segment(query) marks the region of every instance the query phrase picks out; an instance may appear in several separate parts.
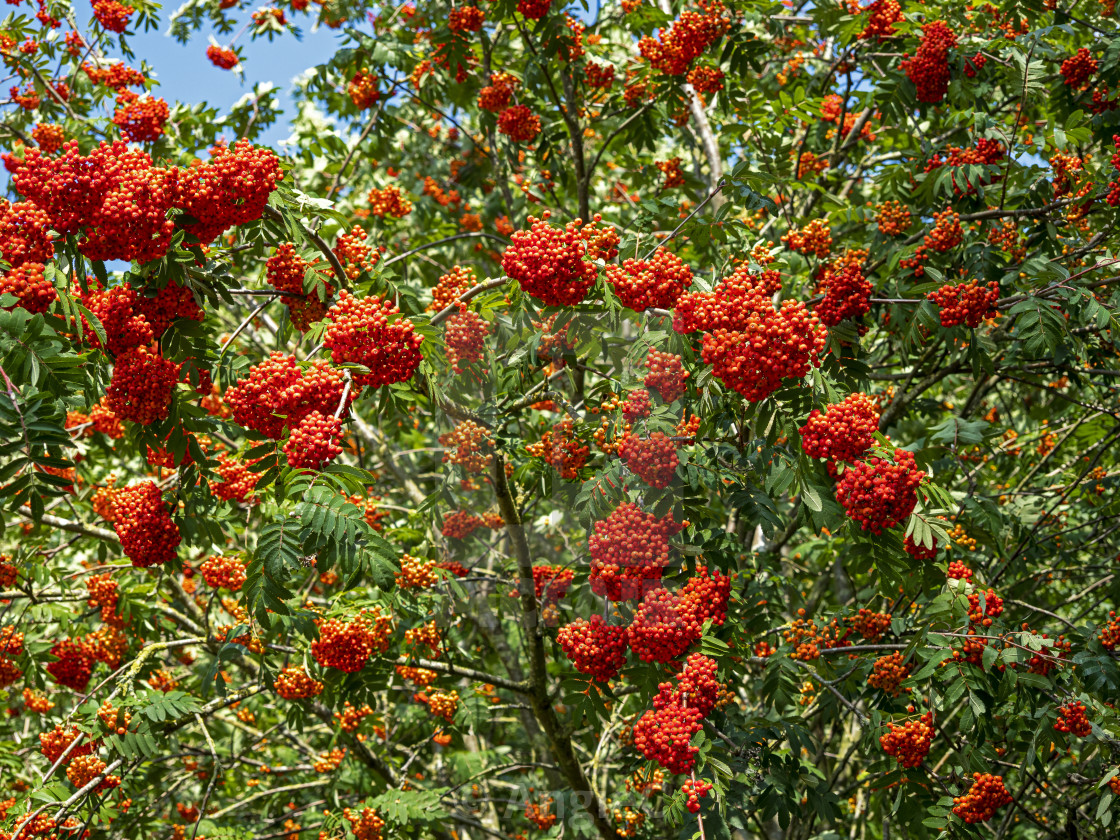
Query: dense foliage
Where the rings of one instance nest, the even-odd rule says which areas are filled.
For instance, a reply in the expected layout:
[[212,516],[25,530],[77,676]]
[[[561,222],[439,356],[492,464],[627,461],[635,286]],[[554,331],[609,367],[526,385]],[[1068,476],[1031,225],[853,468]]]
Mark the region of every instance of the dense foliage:
[[[0,764],[0,838],[678,837],[747,838],[1113,838],[1120,791],[1120,620],[1110,609],[1120,593],[1119,382],[1120,29],[1111,2],[647,0],[563,8],[560,0],[388,4],[295,0],[251,11],[236,0],[191,0],[161,22],[154,3],[12,1],[0,39],[10,90],[1,125],[9,196],[0,206]],[[300,25],[335,27],[338,51],[295,81],[296,114],[281,115],[277,88],[259,79],[232,110],[164,101],[129,33],[167,22],[200,62],[255,78],[240,45],[257,38],[296,51]],[[291,140],[270,150],[259,140],[287,118]]]

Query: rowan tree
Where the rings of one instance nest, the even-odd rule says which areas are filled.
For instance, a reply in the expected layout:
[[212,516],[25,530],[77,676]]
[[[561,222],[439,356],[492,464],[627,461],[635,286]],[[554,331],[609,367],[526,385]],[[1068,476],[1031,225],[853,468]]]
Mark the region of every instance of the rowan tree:
[[[0,125],[8,190],[0,218],[0,838],[670,838],[1111,838],[1120,790],[1120,619],[1113,608],[1120,593],[1120,379],[1120,37],[1113,2],[633,0],[587,6],[550,0],[388,4],[295,0],[253,10],[234,0],[189,0],[171,15],[145,0],[41,1],[12,8],[0,29],[9,93]],[[230,109],[164,99],[153,75],[161,57],[133,54],[134,32],[162,24],[197,53],[199,71],[241,73],[249,93]],[[254,39],[297,51],[301,28],[335,29],[337,50],[294,82],[289,113],[243,47]],[[271,148],[264,135],[283,120],[291,140]]]

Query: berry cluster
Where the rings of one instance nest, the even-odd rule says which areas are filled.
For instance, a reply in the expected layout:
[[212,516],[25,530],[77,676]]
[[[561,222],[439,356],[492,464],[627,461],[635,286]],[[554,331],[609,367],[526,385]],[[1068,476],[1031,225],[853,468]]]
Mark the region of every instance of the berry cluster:
[[175,558],[181,539],[179,529],[172,520],[166,504],[157,485],[150,480],[115,490],[112,499],[113,526],[121,542],[122,550],[136,568],[144,568],[165,563]]
[[[316,292],[305,294],[305,277],[309,269],[313,269],[313,264],[306,261],[296,253],[294,245],[287,243],[279,245],[274,255],[266,261],[265,281],[276,290],[282,292],[281,302],[289,307],[291,322],[302,332],[306,332],[312,323],[322,320],[326,314],[326,307]],[[324,283],[324,298],[329,300],[334,292],[333,286]]]
[[718,0],[699,0],[700,12],[684,10],[678,19],[674,21],[668,31],[659,28],[657,39],[647,36],[641,38],[638,45],[642,57],[649,61],[652,67],[667,75],[680,76],[688,72],[694,61],[727,31],[731,23],[725,15],[726,10]]
[[990,627],[992,623],[992,619],[999,616],[1003,613],[1004,605],[1003,599],[997,595],[993,589],[989,588],[983,594],[983,606],[981,606],[981,592],[973,592],[967,596],[968,604],[968,614],[970,623],[977,626]]
[[378,78],[375,74],[363,69],[354,74],[347,85],[347,93],[355,106],[360,110],[366,110],[380,99],[380,93],[377,86]]
[[889,731],[880,737],[880,745],[885,753],[897,759],[901,767],[909,769],[919,766],[929,753],[934,732],[932,712],[927,712],[917,720],[909,721],[901,726],[893,723],[888,723]]
[[618,449],[619,456],[626,464],[627,468],[649,486],[660,489],[666,487],[672,480],[679,462],[674,441],[662,432],[652,432],[648,438],[640,438],[633,434],[625,435]]
[[673,313],[673,330],[679,333],[689,333],[697,331],[710,331],[720,328],[731,330],[743,330],[753,317],[763,317],[774,308],[773,295],[781,289],[780,273],[772,269],[757,275],[752,274],[746,266],[741,266],[729,276],[720,281],[711,292],[686,292],[679,299]]
[[590,454],[590,448],[573,434],[574,424],[570,417],[565,416],[562,421],[543,433],[541,441],[526,446],[526,450],[531,456],[544,459],[550,465],[566,480],[577,479],[579,470],[585,466]]
[[626,662],[626,652],[628,648],[627,631],[624,627],[610,625],[597,613],[589,621],[580,618],[558,629],[557,640],[565,654],[577,670],[600,682],[607,682],[615,678]]
[[846,469],[837,486],[836,497],[845,509],[849,517],[860,524],[862,530],[877,534],[894,527],[909,517],[917,503],[916,490],[926,473],[917,469],[913,453],[896,448],[893,461],[876,456]]
[[490,84],[481,89],[478,100],[478,106],[482,109],[495,113],[499,113],[508,107],[511,98],[520,81],[510,73],[492,73],[490,79]]
[[802,302],[786,300],[776,312],[768,304],[760,311],[752,312],[740,332],[720,328],[704,335],[702,342],[702,360],[713,367],[713,376],[751,402],[761,401],[778,389],[784,379],[800,380],[807,375],[811,367],[818,367],[826,342],[826,330]]
[[538,829],[545,831],[549,830],[557,822],[557,815],[551,812],[551,808],[554,802],[553,797],[547,797],[539,803],[535,802],[526,802],[524,815],[528,820],[536,825]]
[[865,454],[873,445],[875,433],[878,429],[880,416],[873,400],[865,394],[856,392],[850,395],[839,403],[827,406],[823,415],[819,409],[814,409],[800,430],[803,451],[811,458],[821,458],[831,461],[854,462]]
[[383,616],[379,608],[375,607],[370,610],[364,610],[348,622],[340,618],[325,620],[319,619],[315,621],[319,631],[319,638],[309,646],[311,655],[321,667],[332,668],[348,673],[354,673],[362,669],[374,651],[384,653],[388,648],[392,625],[391,616]]
[[368,195],[371,214],[380,218],[388,216],[396,218],[402,218],[412,212],[413,206],[410,200],[393,184],[381,189],[373,188]]
[[51,218],[34,203],[29,201],[13,203],[0,199],[0,252],[13,269],[28,263],[45,263],[50,261],[54,254],[53,244],[48,232],[51,227]]
[[701,624],[710,619],[715,626],[722,626],[726,619],[728,604],[730,599],[731,579],[717,570],[713,576],[705,565],[697,564],[695,571],[695,575],[688,580],[679,593],[686,607],[697,619]]
[[681,157],[674,157],[664,161],[655,161],[655,166],[663,175],[663,180],[661,186],[662,190],[670,189],[684,185],[685,181],[684,175],[681,169]]
[[534,114],[527,105],[521,104],[507,107],[498,116],[498,131],[517,143],[528,142],[537,136],[541,130],[541,121],[539,115]]
[[894,36],[896,32],[894,24],[902,20],[903,16],[899,0],[875,0],[865,9],[869,14],[868,23],[858,36],[861,39],[874,39],[882,41]]
[[692,271],[680,258],[668,251],[658,248],[651,260],[626,259],[621,266],[613,264],[606,267],[606,278],[624,307],[640,312],[650,308],[669,308],[675,305],[683,292],[693,281]]
[[48,652],[57,659],[46,666],[46,670],[53,680],[58,684],[78,692],[85,690],[92,675],[92,671],[95,661],[87,644],[67,638],[55,643]]
[[613,85],[615,74],[615,69],[614,65],[608,64],[603,64],[593,61],[588,61],[585,66],[585,79],[588,86],[593,89],[605,89],[609,90]]
[[121,90],[116,99],[118,107],[114,114],[112,122],[121,130],[122,139],[131,142],[154,142],[163,135],[163,127],[170,115],[169,104],[162,98],[148,96],[142,98],[132,91]]
[[279,696],[287,700],[295,700],[311,698],[317,696],[323,691],[324,685],[311,677],[304,666],[290,665],[281,669],[274,683],[274,688]]
[[367,807],[358,812],[346,807],[343,811],[343,816],[350,824],[350,829],[357,840],[382,840],[382,832],[385,826],[385,822],[376,812],[373,808]]
[[914,58],[904,58],[900,66],[917,88],[917,98],[918,102],[935,103],[940,102],[947,93],[950,74],[948,59],[949,50],[957,46],[957,37],[944,21],[934,21],[923,25],[923,36]]
[[[74,787],[81,790],[98,778],[105,770],[107,766],[104,761],[93,755],[83,755],[72,758],[67,767],[66,776]],[[120,786],[121,778],[115,775],[106,775],[95,788],[93,792],[99,792]]]
[[963,231],[961,227],[959,214],[947,208],[944,212],[933,214],[935,222],[934,226],[924,238],[924,247],[940,252],[946,252],[960,244],[963,240]]
[[681,398],[684,394],[689,373],[684,371],[681,356],[666,352],[663,352],[650,348],[645,365],[649,371],[642,382],[645,386],[658,392],[664,403],[671,403]]
[[342,374],[324,362],[316,362],[306,369],[301,368],[295,357],[275,350],[268,358],[251,368],[248,377],[240,381],[225,394],[235,421],[244,428],[251,429],[273,439],[282,438],[285,428],[296,425],[314,410],[325,416],[331,416],[341,402],[345,387]]
[[206,51],[207,57],[213,65],[221,69],[229,70],[235,67],[239,64],[240,60],[236,52],[231,48],[214,45],[209,45]]
[[815,313],[825,326],[834,326],[845,320],[852,320],[870,312],[870,298],[872,291],[872,285],[869,279],[865,278],[862,267],[853,263],[848,263],[839,269],[828,271],[822,284],[825,291],[824,299],[815,307]]
[[370,273],[380,260],[380,254],[370,246],[365,244],[368,237],[367,232],[355,224],[349,232],[340,233],[335,246],[332,250],[335,255],[343,265],[346,275],[352,280],[356,280],[363,272]]
[[900,236],[906,233],[912,223],[912,216],[908,207],[898,201],[888,200],[876,206],[876,221],[879,232],[886,236]]
[[239,591],[247,578],[245,563],[233,556],[214,555],[202,562],[199,569],[207,585],[213,588],[223,588],[233,592]]
[[462,467],[467,474],[478,475],[487,470],[492,462],[493,440],[488,429],[470,420],[466,420],[457,424],[452,431],[439,436],[438,440],[441,446],[454,449],[443,455],[442,462],[456,464]]
[[464,370],[463,365],[481,362],[485,358],[486,340],[492,328],[479,314],[462,306],[459,311],[446,319],[445,338],[448,350],[448,359],[455,373],[460,375]]
[[485,12],[476,6],[462,6],[452,9],[449,14],[448,27],[452,32],[463,31],[479,31],[485,20]]
[[936,559],[938,551],[938,546],[935,540],[930,548],[914,541],[912,535],[907,535],[904,539],[904,550],[911,556],[918,560],[928,561]]
[[342,447],[339,442],[342,434],[342,420],[332,415],[325,415],[315,409],[303,417],[292,427],[289,438],[283,448],[289,465],[296,468],[318,470],[342,453]]
[[136,10],[113,0],[91,0],[94,16],[98,23],[107,31],[120,34],[125,32],[130,18]]
[[680,656],[699,639],[702,633],[702,621],[694,608],[695,600],[683,598],[681,594],[658,588],[647,592],[635,613],[631,624],[627,629],[627,637],[631,648],[643,662],[669,662]]
[[1085,86],[1091,76],[1097,71],[1099,64],[1091,55],[1087,48],[1082,47],[1072,56],[1063,61],[1060,67],[1060,72],[1063,77],[1066,86],[1079,90]]
[[681,791],[686,794],[686,808],[692,813],[698,813],[701,807],[700,803],[700,799],[706,798],[712,788],[711,784],[703,780],[695,780],[689,779],[684,782],[681,787]]
[[429,588],[438,582],[439,577],[435,571],[436,567],[433,561],[420,559],[404,553],[400,560],[400,570],[395,575],[397,586],[401,589],[424,589]]
[[890,654],[879,657],[873,665],[871,673],[868,678],[868,684],[893,697],[898,697],[902,690],[901,683],[912,671],[911,663],[905,662],[900,652],[896,651]]
[[211,482],[210,486],[211,490],[218,498],[228,501],[235,500],[243,503],[252,504],[256,501],[252,494],[261,475],[249,469],[250,463],[234,458],[224,453],[218,453],[217,457],[219,464],[214,471],[220,480]]
[[52,284],[44,277],[45,266],[40,263],[25,262],[10,271],[0,279],[0,295],[11,294],[17,298],[17,303],[7,308],[10,312],[16,305],[32,313],[45,313],[58,297],[57,292]]
[[438,690],[427,697],[427,705],[431,714],[442,718],[449,723],[453,722],[454,716],[459,704],[460,699],[458,693],[454,691],[443,692]]
[[967,823],[972,824],[989,820],[999,808],[1014,801],[1005,787],[1002,777],[990,774],[973,773],[974,782],[965,796],[955,797],[952,812]]
[[211,149],[211,157],[208,162],[195,164],[181,174],[181,195],[178,206],[197,221],[186,225],[186,229],[202,242],[210,242],[230,227],[242,225],[260,218],[272,193],[283,176],[277,156],[269,149],[253,147],[246,139],[240,139],[231,147],[220,143]]
[[551,4],[551,0],[518,0],[517,11],[529,20],[538,20],[544,17],[548,13]]
[[716,668],[713,661],[699,654],[693,654],[688,658],[675,691],[668,683],[659,684],[659,694],[653,700],[654,708],[646,712],[633,727],[633,744],[643,756],[658,763],[672,774],[690,774],[699,748],[688,745],[692,737],[702,726],[702,720],[713,707],[719,688],[714,678]]
[[830,254],[832,243],[831,230],[828,222],[822,219],[818,219],[809,222],[804,228],[791,230],[781,237],[781,241],[785,243],[793,250],[807,256],[814,256],[820,259],[825,259]]
[[478,530],[487,527],[486,521],[477,515],[465,510],[459,510],[445,514],[442,522],[441,535],[452,539],[465,539]]
[[982,287],[976,280],[965,284],[945,285],[934,291],[927,294],[927,298],[939,307],[941,325],[946,328],[964,324],[971,328],[977,328],[983,320],[996,316],[995,305],[999,298],[999,284],[993,281]]
[[460,298],[463,293],[478,284],[477,276],[472,269],[456,265],[448,274],[441,275],[436,285],[432,290],[432,302],[427,309],[434,311],[439,311],[451,306],[460,304]]
[[634,389],[620,405],[625,421],[630,422],[647,418],[652,414],[652,404],[648,389]]
[[589,582],[594,593],[614,601],[642,598],[648,590],[659,585],[663,569],[668,561],[669,538],[680,532],[686,525],[676,523],[669,514],[661,518],[642,512],[636,504],[627,501],[614,510],[606,519],[595,522],[587,544],[592,559]]
[[116,358],[110,383],[105,396],[107,407],[116,415],[122,419],[145,425],[167,418],[173,391],[179,380],[180,365],[164,359],[159,353],[141,346],[128,349]]
[[142,72],[130,67],[122,62],[115,62],[106,67],[98,67],[86,62],[81,65],[82,69],[93,84],[106,86],[118,90],[129,87],[136,87],[145,85],[148,80]]
[[554,603],[563,598],[567,594],[574,576],[574,571],[568,568],[546,564],[535,564],[533,568],[534,594],[536,598]]
[[[541,219],[529,217],[530,230],[516,230],[511,237],[511,243],[502,256],[502,267],[507,275],[518,282],[523,290],[549,306],[572,306],[582,301],[598,276],[598,269],[592,260],[598,257],[609,259],[616,255],[617,234],[611,228],[598,229],[599,216],[586,226],[578,218],[561,229],[546,224],[550,214],[546,210]],[[593,240],[606,240],[606,249],[593,247]]]
[[717,68],[699,66],[691,69],[687,75],[687,81],[697,93],[716,93],[724,88],[724,72]]
[[1080,701],[1072,701],[1059,707],[1057,720],[1053,727],[1057,731],[1070,734],[1076,737],[1087,737],[1091,732],[1091,724],[1086,715],[1086,707]]

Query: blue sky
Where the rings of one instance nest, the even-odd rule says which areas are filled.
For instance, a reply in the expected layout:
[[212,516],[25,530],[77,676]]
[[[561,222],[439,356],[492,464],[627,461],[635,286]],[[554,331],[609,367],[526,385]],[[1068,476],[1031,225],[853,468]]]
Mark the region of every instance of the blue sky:
[[[339,31],[323,27],[314,31],[311,27],[312,17],[294,15],[294,21],[303,31],[302,40],[297,41],[289,32],[269,42],[265,37],[252,42],[245,34],[236,43],[242,55],[244,76],[213,66],[205,54],[210,42],[206,30],[196,33],[188,44],[184,45],[167,35],[167,18],[174,8],[165,7],[165,16],[160,29],[144,33],[136,30],[129,42],[137,58],[148,62],[160,84],[155,93],[171,103],[178,101],[192,105],[203,101],[224,111],[252,89],[256,82],[271,81],[277,86],[280,103],[290,117],[292,103],[289,93],[292,79],[308,68],[327,60],[337,48],[342,36]],[[282,117],[278,123],[265,131],[259,142],[271,145],[288,136],[287,117]],[[242,16],[247,20],[251,12],[260,7],[246,7]],[[228,43],[228,36],[215,38],[222,47]]]

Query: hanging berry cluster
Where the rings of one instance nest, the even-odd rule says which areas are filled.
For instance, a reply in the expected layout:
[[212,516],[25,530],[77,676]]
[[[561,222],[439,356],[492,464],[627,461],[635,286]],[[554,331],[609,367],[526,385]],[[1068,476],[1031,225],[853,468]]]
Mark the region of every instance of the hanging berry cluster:
[[323,362],[316,362],[303,369],[294,357],[275,350],[269,357],[251,368],[248,375],[227,392],[226,399],[232,409],[234,421],[245,428],[251,429],[273,439],[280,439],[287,427],[296,425],[313,411],[330,417],[341,402],[345,387],[342,373]]
[[522,143],[530,141],[541,132],[541,121],[539,116],[533,113],[528,105],[520,104],[505,108],[498,116],[498,131],[515,143]]
[[862,530],[877,534],[894,527],[909,517],[917,503],[916,491],[926,472],[917,469],[913,454],[907,450],[895,449],[893,461],[876,456],[847,468],[837,485],[836,496],[850,518],[859,523]]
[[526,451],[533,457],[540,458],[550,465],[566,480],[576,480],[579,472],[586,464],[590,454],[590,448],[574,435],[574,422],[566,415],[561,421],[543,434],[541,441],[526,446]]
[[446,322],[445,339],[448,350],[448,359],[455,373],[462,374],[465,369],[462,365],[479,363],[485,358],[486,346],[486,338],[490,335],[491,327],[478,313],[468,309],[463,304],[459,311],[449,317]]
[[340,442],[342,434],[342,420],[332,415],[325,415],[314,409],[302,418],[292,428],[288,439],[283,448],[288,464],[296,468],[318,470],[342,453]]
[[337,364],[359,364],[369,369],[369,373],[353,373],[353,381],[360,386],[376,387],[409,380],[423,359],[419,349],[424,337],[415,332],[411,321],[399,316],[399,311],[392,301],[371,296],[359,299],[344,290],[327,314],[328,327],[323,337],[323,345],[332,351],[332,360]]
[[274,689],[280,697],[290,700],[308,699],[319,695],[324,690],[324,684],[311,677],[304,666],[289,665],[281,669],[274,684]]
[[872,671],[868,678],[869,685],[882,691],[889,696],[898,697],[902,691],[901,682],[908,677],[912,670],[912,665],[904,659],[900,652],[895,651],[877,659],[873,664]]
[[987,318],[995,317],[997,313],[994,307],[999,298],[999,284],[993,281],[982,287],[976,280],[968,283],[955,285],[945,285],[934,291],[927,294],[927,299],[938,305],[941,325],[946,328],[964,324],[971,328],[975,329]]
[[626,662],[626,654],[628,647],[626,627],[608,625],[601,615],[595,614],[590,620],[578,619],[558,629],[557,640],[565,654],[577,670],[600,682],[607,682],[615,678]]
[[[306,332],[312,324],[323,319],[326,314],[326,306],[316,290],[305,294],[305,275],[314,266],[302,258],[296,253],[294,245],[287,243],[278,246],[276,253],[266,261],[265,281],[275,289],[283,293],[280,299],[282,303],[289,307],[290,319],[293,325],[302,332]],[[324,283],[323,294],[324,300],[329,300],[334,292],[334,287]]]
[[578,219],[559,229],[548,225],[549,211],[545,211],[541,218],[529,217],[530,229],[513,232],[511,243],[502,256],[502,268],[509,277],[517,281],[524,291],[549,306],[572,306],[582,301],[599,275],[594,260],[601,258],[607,261],[617,255],[617,235],[612,228],[598,228],[601,217],[596,215],[591,223],[585,225]]
[[825,412],[814,409],[800,430],[803,451],[811,458],[821,458],[831,461],[854,462],[864,455],[873,445],[875,433],[878,429],[880,416],[872,399],[865,394],[856,392],[850,395],[839,403],[825,407]]
[[953,798],[954,805],[952,812],[968,824],[989,821],[999,808],[1014,801],[1005,786],[1001,776],[984,773],[973,773],[974,781],[966,795]]
[[207,585],[213,588],[223,588],[233,592],[239,591],[247,578],[246,567],[238,558],[231,556],[214,555],[208,558],[200,565],[199,569]]
[[827,221],[822,219],[817,219],[809,222],[804,228],[791,230],[782,236],[781,241],[785,243],[793,250],[807,256],[814,256],[820,259],[828,257],[831,252],[832,240],[830,227]]
[[1065,85],[1076,90],[1082,89],[1098,68],[1098,62],[1092,58],[1089,49],[1082,47],[1072,56],[1064,60],[1060,67],[1060,72],[1063,77]]
[[699,0],[700,12],[686,10],[673,22],[668,31],[660,28],[656,39],[646,36],[640,39],[638,45],[641,55],[656,69],[667,75],[676,76],[684,75],[701,55],[729,29],[730,22],[726,16],[726,8],[717,0]]
[[909,721],[902,725],[888,724],[889,731],[880,738],[880,745],[885,753],[897,759],[901,767],[909,769],[919,766],[930,751],[934,731],[932,712],[927,712],[917,720]]
[[691,375],[683,369],[682,357],[671,353],[659,351],[651,348],[647,356],[646,367],[649,372],[644,378],[643,385],[657,391],[664,403],[673,403],[685,394],[687,378]]
[[903,17],[901,7],[898,0],[875,0],[865,9],[869,14],[867,25],[859,34],[859,38],[865,40],[874,38],[878,41],[882,41],[892,37],[896,34],[894,24],[901,21]]
[[413,206],[410,200],[394,185],[389,185],[382,189],[373,188],[368,195],[368,200],[371,206],[370,211],[372,215],[382,218],[387,217],[402,218],[412,212]]
[[591,563],[589,582],[594,593],[613,601],[639,599],[650,589],[659,585],[663,569],[668,562],[669,538],[680,532],[688,523],[675,523],[670,513],[660,518],[643,512],[635,503],[627,502],[617,507],[606,519],[595,522],[588,541]]
[[5,308],[11,311],[16,305],[34,314],[46,312],[58,297],[55,287],[45,278],[45,266],[40,263],[26,262],[11,270],[0,279],[0,295],[11,294],[17,298],[17,303]]
[[700,803],[700,799],[706,798],[712,788],[711,784],[703,780],[697,780],[689,779],[684,782],[681,787],[681,792],[686,795],[686,808],[692,813],[698,813],[701,807]]
[[392,627],[392,616],[382,615],[378,607],[363,611],[349,621],[339,618],[315,620],[319,631],[319,638],[309,646],[311,655],[321,667],[339,670],[345,673],[353,673],[362,669],[374,652],[383,653],[388,649]]
[[644,439],[632,434],[625,436],[618,449],[619,456],[626,464],[627,468],[649,486],[660,489],[666,487],[672,480],[679,462],[675,442],[662,432],[654,432]]
[[179,380],[180,365],[166,360],[156,351],[151,351],[144,347],[134,347],[122,353],[115,361],[113,372],[105,397],[108,408],[120,418],[145,425],[167,418],[173,391]]
[[900,66],[917,88],[917,98],[918,102],[939,103],[946,95],[950,78],[948,59],[949,50],[957,46],[957,37],[944,21],[934,21],[923,25],[923,37],[913,58],[904,58]]
[[157,485],[151,481],[145,481],[138,484],[118,489],[114,492],[112,502],[113,526],[121,542],[122,550],[135,567],[144,568],[165,563],[175,558],[177,548],[181,540],[179,529],[172,520],[166,504]]
[[0,199],[0,251],[13,270],[27,263],[47,263],[54,254],[53,242],[47,231],[51,228],[51,218],[33,202],[27,201],[12,203]]
[[470,420],[466,420],[457,424],[453,430],[439,436],[439,445],[453,449],[443,454],[442,462],[456,464],[469,474],[476,475],[483,473],[488,469],[493,459],[493,440],[488,429]]
[[691,654],[682,670],[676,691],[669,683],[659,684],[659,693],[653,698],[653,709],[644,713],[633,728],[634,746],[645,758],[655,761],[672,774],[690,774],[700,748],[690,745],[691,738],[702,728],[702,721],[714,705],[719,686],[715,679],[716,666],[714,661],[700,654]]
[[826,272],[822,285],[825,291],[824,299],[815,307],[815,313],[825,326],[834,326],[845,320],[854,320],[870,311],[870,296],[872,292],[872,285],[869,279],[865,278],[862,267],[853,263],[848,263],[841,268]]
[[900,236],[906,233],[912,223],[912,216],[908,207],[898,201],[888,200],[877,206],[876,211],[876,221],[879,232],[886,236]]
[[1086,706],[1079,701],[1072,701],[1061,706],[1058,711],[1058,717],[1053,729],[1060,732],[1067,733],[1076,737],[1085,737],[1091,734],[1092,726],[1086,715]]
[[606,267],[606,277],[623,306],[639,312],[649,308],[670,308],[675,304],[683,292],[693,281],[692,271],[680,258],[668,251],[658,248],[651,260],[626,259],[621,266],[614,264]]

